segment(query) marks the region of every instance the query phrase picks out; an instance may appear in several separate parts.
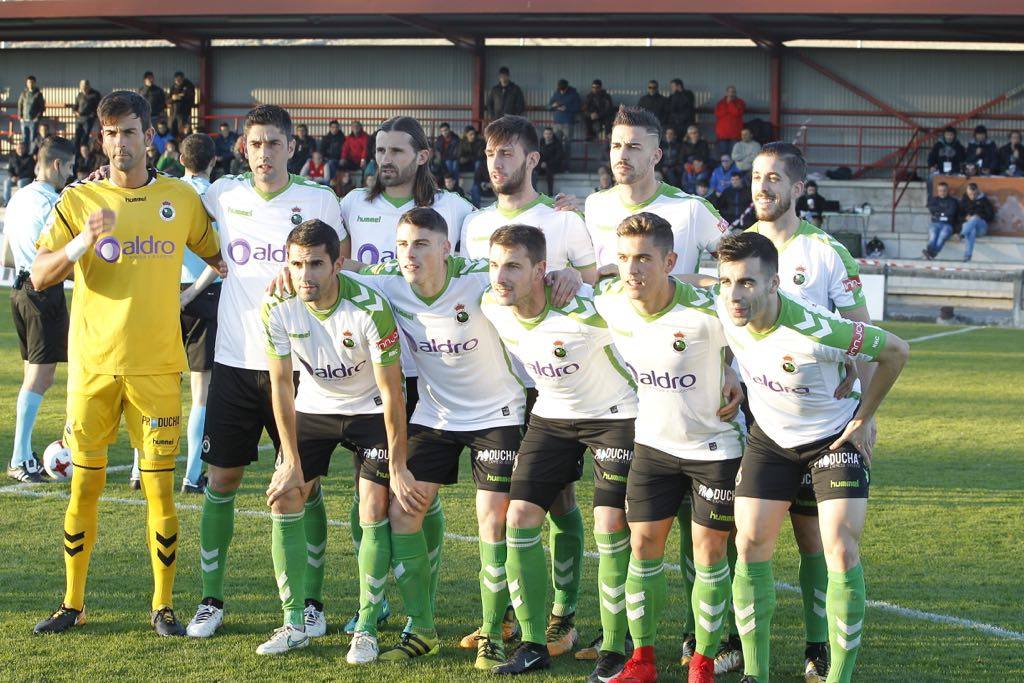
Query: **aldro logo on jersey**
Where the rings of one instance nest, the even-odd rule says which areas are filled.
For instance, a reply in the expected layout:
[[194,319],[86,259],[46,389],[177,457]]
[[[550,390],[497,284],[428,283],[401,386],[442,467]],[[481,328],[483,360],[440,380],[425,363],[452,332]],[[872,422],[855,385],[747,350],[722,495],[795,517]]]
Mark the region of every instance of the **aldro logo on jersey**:
[[681,352],[685,350],[687,345],[686,346],[685,335],[681,332],[676,332],[674,335],[674,340],[672,344],[672,348],[677,352]]
[[269,263],[284,263],[286,259],[286,251],[284,245],[276,246],[265,243],[251,242],[243,238],[238,238],[228,244],[226,251],[229,258],[238,265],[244,265],[251,261]]
[[796,268],[796,272],[793,277],[793,283],[798,286],[802,286],[806,281],[806,270],[803,266],[799,266]]
[[346,329],[343,333],[342,345],[348,349],[354,348],[355,344],[354,340],[352,338],[352,333]]
[[561,359],[567,357],[567,352],[564,346],[564,342],[559,340],[554,342],[552,350],[552,354],[557,358]]
[[455,305],[455,310],[456,312],[455,317],[456,321],[463,325],[469,321],[469,315],[464,304],[459,303]]
[[144,238],[138,235],[132,240],[123,242],[114,236],[109,235],[98,240],[94,246],[94,252],[102,260],[109,263],[117,263],[122,256],[142,258],[155,258],[172,256],[176,250],[176,244],[172,241],[159,239],[152,234]]
[[303,219],[301,213],[301,207],[292,207],[292,214],[290,219],[292,224],[297,226],[303,222]]

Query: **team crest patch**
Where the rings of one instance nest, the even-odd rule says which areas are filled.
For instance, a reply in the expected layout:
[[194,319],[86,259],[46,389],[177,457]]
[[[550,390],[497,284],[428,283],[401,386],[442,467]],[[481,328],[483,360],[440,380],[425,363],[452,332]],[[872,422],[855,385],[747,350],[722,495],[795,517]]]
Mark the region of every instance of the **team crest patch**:
[[470,317],[468,313],[465,309],[465,305],[461,304],[455,304],[455,310],[456,312],[455,317],[458,322],[463,324],[468,322]]
[[159,214],[162,220],[166,221],[170,221],[175,218],[176,212],[171,202],[169,201],[163,201],[159,209]]
[[343,338],[342,343],[344,347],[348,348],[352,348],[356,345],[352,337],[352,333],[346,329],[343,333]]
[[794,284],[800,286],[804,284],[806,280],[806,270],[803,266],[799,266],[796,268],[796,272],[793,278]]
[[676,332],[674,335],[674,340],[672,344],[672,348],[677,352],[681,352],[685,350],[687,345],[686,346],[685,335],[681,332]]
[[560,359],[566,357],[567,351],[564,347],[564,342],[560,341],[555,341],[553,345],[552,352],[555,357]]
[[292,207],[291,223],[297,226],[303,222],[303,219],[301,215],[301,207]]
[[792,356],[788,355],[783,357],[782,369],[786,372],[791,374],[796,372],[797,368],[793,360]]

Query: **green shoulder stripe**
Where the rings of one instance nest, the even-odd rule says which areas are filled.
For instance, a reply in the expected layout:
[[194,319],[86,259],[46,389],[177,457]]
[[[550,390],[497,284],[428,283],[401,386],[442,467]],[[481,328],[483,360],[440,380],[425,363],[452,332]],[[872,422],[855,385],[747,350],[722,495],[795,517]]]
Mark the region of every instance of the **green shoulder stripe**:
[[679,282],[682,294],[681,301],[685,306],[699,310],[704,313],[717,317],[717,310],[715,301],[716,293],[708,289],[698,288],[683,282]]
[[379,335],[383,338],[394,330],[396,325],[393,313],[390,305],[384,297],[374,290],[353,279],[339,276],[339,280],[342,286],[341,297],[352,302],[356,307],[369,314]]
[[594,286],[596,296],[621,294],[624,290],[624,285],[618,275],[613,277],[600,279]]
[[462,257],[450,257],[452,261],[452,276],[457,277],[473,273],[489,272],[489,259],[470,259]]
[[603,318],[599,315],[592,301],[589,297],[583,297],[578,295],[573,297],[566,305],[560,308],[552,307],[556,310],[586,325],[602,328],[607,328],[607,325]]
[[394,259],[380,262],[376,264],[365,266],[357,272],[362,275],[382,275],[401,276],[400,267],[398,261]]
[[853,323],[844,319],[827,315],[811,309],[788,297],[782,296],[782,309],[778,323],[778,327],[787,327],[824,345],[839,349],[850,349],[854,327]]
[[279,354],[275,346],[271,330],[270,317],[272,309],[284,303],[289,299],[294,298],[294,295],[284,298],[273,295],[268,295],[265,299],[260,311],[261,323],[263,327],[264,335],[264,346],[266,354],[270,357],[275,358],[286,358],[291,354]]

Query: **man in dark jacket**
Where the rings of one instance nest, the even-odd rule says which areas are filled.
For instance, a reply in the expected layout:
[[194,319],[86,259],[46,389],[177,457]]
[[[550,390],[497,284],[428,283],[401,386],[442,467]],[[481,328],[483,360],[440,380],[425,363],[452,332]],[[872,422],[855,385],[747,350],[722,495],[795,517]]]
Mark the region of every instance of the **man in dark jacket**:
[[1009,136],[1009,142],[999,149],[998,172],[1005,176],[1013,176],[1015,177],[1024,175],[1024,145],[1021,144],[1021,133],[1017,131],[1012,131]]
[[465,127],[463,136],[459,143],[458,156],[459,172],[475,172],[477,165],[485,161],[485,141],[474,127],[470,125]]
[[487,98],[486,107],[488,117],[493,120],[506,115],[522,115],[525,111],[526,107],[524,95],[519,86],[511,82],[509,69],[503,66],[499,70],[499,81],[491,90]]
[[340,127],[340,123],[336,120],[329,121],[329,129],[327,133],[320,138],[319,150],[328,164],[331,177],[333,178],[337,170],[344,144],[345,136]]
[[637,106],[651,112],[656,116],[663,126],[667,123],[669,111],[669,105],[668,98],[661,94],[659,90],[659,85],[657,81],[652,79],[648,82],[647,89],[647,94],[638,99]]
[[573,139],[575,119],[581,108],[581,101],[578,91],[568,83],[567,79],[560,79],[557,84],[556,89],[549,99],[549,108],[553,113],[554,124],[553,128],[556,135],[561,138],[564,147],[568,147],[569,142]]
[[231,166],[234,154],[234,148],[239,138],[238,134],[231,130],[230,125],[226,122],[222,122],[219,127],[219,134],[213,137],[215,148],[215,174],[220,175],[229,174],[231,171]]
[[752,210],[751,190],[746,185],[742,176],[734,173],[730,178],[730,186],[719,193],[714,203],[723,218],[730,223],[730,229],[745,229],[754,223],[754,214]]
[[191,121],[192,110],[195,105],[196,89],[193,83],[185,77],[181,71],[175,73],[172,85],[170,89],[171,125],[171,130],[175,137],[180,139],[183,127]]
[[995,210],[987,196],[980,191],[976,183],[968,183],[965,194],[960,203],[960,213],[963,218],[959,238],[966,243],[963,261],[967,262],[971,260],[976,238],[984,236],[994,218]]
[[35,177],[35,169],[36,161],[31,154],[27,143],[23,140],[18,142],[14,153],[10,154],[8,158],[7,169],[8,176],[3,185],[3,205],[8,204],[15,187],[21,188],[31,184]]
[[661,145],[662,157],[657,167],[661,172],[665,182],[677,188],[681,188],[683,168],[686,158],[682,153],[682,146],[675,128],[670,127],[665,129],[665,137]]
[[987,138],[987,128],[983,125],[978,125],[974,131],[974,140],[967,145],[965,151],[965,162],[972,162],[976,164],[980,175],[990,175],[994,171],[998,161],[998,150],[995,143]]
[[668,100],[668,125],[674,127],[678,131],[686,131],[689,126],[695,124],[695,97],[693,91],[685,89],[682,79],[675,78],[670,83],[670,94]]
[[707,165],[710,158],[710,148],[706,140],[702,138],[698,129],[695,125],[690,125],[686,131],[685,137],[682,141],[682,154],[684,159],[695,157],[702,158]]
[[595,79],[592,83],[591,90],[585,98],[582,109],[586,130],[586,138],[589,142],[599,136],[603,139],[610,134],[611,123],[615,115],[615,110],[613,102],[609,93],[603,89],[603,82],[599,79]]
[[316,139],[308,134],[308,127],[305,125],[298,125],[295,130],[294,140],[295,142],[295,150],[287,165],[290,173],[298,175],[303,167],[310,158],[313,151],[318,149]]
[[965,158],[965,151],[963,146],[957,138],[957,132],[954,127],[950,126],[944,130],[942,138],[934,144],[928,156],[928,164],[931,175],[944,174],[956,174],[960,172]]
[[941,250],[943,246],[952,234],[960,214],[960,206],[956,199],[950,196],[947,183],[941,182],[935,186],[936,194],[928,200],[928,209],[931,215],[931,223],[929,231],[929,242],[921,254],[928,260],[932,260]]
[[79,92],[76,98],[76,102],[67,106],[77,113],[75,138],[76,146],[87,144],[93,128],[97,125],[97,111],[102,95],[96,90],[92,88],[88,80],[82,79],[79,84]]
[[166,93],[163,88],[155,83],[155,78],[153,72],[147,71],[143,77],[143,86],[137,91],[150,105],[152,121],[154,125],[158,121],[166,119],[166,108],[167,104]]
[[439,132],[434,141],[434,148],[438,159],[442,165],[442,179],[444,171],[455,174],[459,172],[459,166],[458,162],[460,138],[452,131],[449,123],[442,123],[439,127]]
[[26,79],[26,87],[19,97],[17,110],[20,122],[22,139],[31,147],[40,119],[45,109],[45,98],[37,85],[35,76],[29,75]]
[[544,174],[547,182],[547,196],[554,196],[554,175],[563,171],[565,158],[564,149],[560,140],[551,127],[545,127],[543,131],[539,149],[540,155],[540,161],[537,167],[538,172]]
[[826,198],[818,192],[818,187],[815,181],[811,180],[805,184],[805,193],[798,198],[796,204],[796,211],[798,216],[820,228],[823,223],[823,214]]

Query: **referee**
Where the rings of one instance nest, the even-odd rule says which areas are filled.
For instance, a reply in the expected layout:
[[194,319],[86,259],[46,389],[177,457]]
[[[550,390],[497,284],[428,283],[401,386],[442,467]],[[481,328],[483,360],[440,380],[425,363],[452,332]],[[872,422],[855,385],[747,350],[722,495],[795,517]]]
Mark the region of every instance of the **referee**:
[[14,324],[18,335],[23,365],[23,381],[17,398],[15,433],[11,458],[7,472],[9,477],[25,483],[37,483],[43,481],[40,464],[31,446],[33,426],[44,394],[53,383],[57,362],[67,362],[69,318],[63,285],[59,283],[41,291],[35,290],[28,277],[37,252],[36,243],[63,188],[72,178],[75,149],[71,142],[61,137],[48,137],[43,141],[38,153],[36,180],[16,193],[7,208],[4,230],[3,266],[15,268],[16,275],[10,299]]

